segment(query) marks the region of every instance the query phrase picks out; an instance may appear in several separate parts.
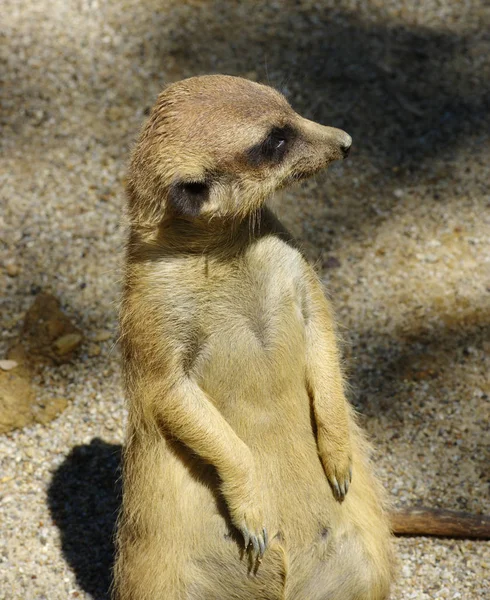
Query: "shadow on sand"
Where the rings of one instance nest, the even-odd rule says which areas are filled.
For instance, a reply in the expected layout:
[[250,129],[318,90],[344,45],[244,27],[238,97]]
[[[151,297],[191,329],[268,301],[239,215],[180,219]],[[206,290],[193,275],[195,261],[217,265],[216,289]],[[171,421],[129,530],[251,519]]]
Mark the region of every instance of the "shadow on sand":
[[109,444],[95,437],[89,445],[75,446],[55,473],[48,489],[48,506],[54,522],[60,531],[63,554],[67,562],[76,574],[78,584],[96,600],[105,600],[110,597],[109,590],[111,581],[115,547],[114,542],[115,527],[120,504],[120,473],[122,449],[120,445]]

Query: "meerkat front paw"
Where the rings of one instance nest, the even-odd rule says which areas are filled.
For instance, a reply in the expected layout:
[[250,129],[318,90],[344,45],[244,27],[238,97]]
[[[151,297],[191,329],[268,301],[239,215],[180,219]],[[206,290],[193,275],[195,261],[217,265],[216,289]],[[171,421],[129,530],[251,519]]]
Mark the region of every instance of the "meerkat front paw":
[[261,516],[261,511],[253,508],[246,510],[241,521],[237,521],[237,526],[243,536],[245,550],[250,550],[255,558],[261,560],[268,545],[268,533],[266,527],[263,525],[264,521]]
[[254,558],[260,561],[266,550],[268,545],[268,533],[265,524],[264,511],[262,507],[263,501],[260,492],[260,488],[255,484],[255,479],[250,472],[246,478],[246,483],[236,481],[232,484],[223,483],[222,488],[223,494],[226,500],[231,519],[235,527],[240,531],[243,536],[244,542],[244,547],[246,551],[250,550]]
[[337,501],[342,502],[347,494],[352,478],[352,461],[350,444],[349,440],[335,440],[334,436],[324,433],[318,437],[318,445],[319,455],[327,478],[331,487],[334,496]]

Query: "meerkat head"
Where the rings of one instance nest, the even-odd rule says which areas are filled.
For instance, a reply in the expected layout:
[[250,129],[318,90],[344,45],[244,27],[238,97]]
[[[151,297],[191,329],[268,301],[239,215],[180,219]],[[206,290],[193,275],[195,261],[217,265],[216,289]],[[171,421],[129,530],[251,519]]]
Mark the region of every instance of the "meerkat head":
[[160,95],[143,130],[132,157],[129,173],[129,212],[134,224],[154,226],[169,218],[243,218],[259,208],[277,189],[312,175],[335,160],[347,157],[352,142],[351,137],[342,130],[317,124],[298,115],[279,92],[269,87],[237,77],[217,75],[209,75],[187,79],[170,85]]

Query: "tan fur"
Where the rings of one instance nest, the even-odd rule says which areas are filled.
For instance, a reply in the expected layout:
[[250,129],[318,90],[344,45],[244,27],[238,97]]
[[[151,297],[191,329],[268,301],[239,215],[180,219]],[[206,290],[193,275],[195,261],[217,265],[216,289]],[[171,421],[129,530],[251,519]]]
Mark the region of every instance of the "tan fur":
[[120,518],[114,591],[117,600],[381,600],[387,598],[392,572],[390,535],[378,485],[371,472],[368,447],[345,398],[331,312],[316,275],[264,203],[278,188],[310,175],[342,156],[352,142],[345,132],[313,123],[297,115],[279,93],[265,86],[228,76],[205,76],[174,83],[161,94],[134,150],[129,175],[129,210],[131,224],[121,322],[125,383],[130,412],[124,464],[123,510]]

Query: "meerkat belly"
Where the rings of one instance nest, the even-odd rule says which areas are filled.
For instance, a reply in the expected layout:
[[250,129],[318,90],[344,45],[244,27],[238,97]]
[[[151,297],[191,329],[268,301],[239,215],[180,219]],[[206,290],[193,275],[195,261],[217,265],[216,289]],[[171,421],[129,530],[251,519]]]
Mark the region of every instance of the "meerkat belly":
[[248,430],[255,435],[282,427],[285,417],[309,423],[309,405],[305,384],[305,322],[302,310],[302,300],[296,284],[294,274],[261,271],[252,263],[240,282],[234,281],[232,296],[225,286],[215,294],[216,301],[207,310],[203,340],[193,367],[193,374],[200,385],[238,433],[248,437]]
[[[315,436],[312,425],[310,400],[306,386],[305,317],[303,307],[300,266],[294,253],[290,262],[282,261],[271,271],[260,270],[253,262],[249,270],[250,276],[242,281],[238,294],[231,299],[224,288],[214,305],[208,308],[208,330],[213,334],[206,336],[193,366],[193,374],[198,383],[240,437],[252,451],[269,500],[274,529],[301,539],[307,542],[318,536],[327,520],[325,501],[330,492],[318,455]],[[305,513],[310,516],[309,523],[305,524]]]
[[304,324],[296,303],[289,299],[280,306],[276,305],[274,314],[262,315],[236,314],[221,322],[221,326],[208,340],[196,364],[197,381],[240,437],[252,448],[277,446],[277,442],[287,447],[292,441],[313,440],[310,413],[310,402],[306,387],[305,370]]

